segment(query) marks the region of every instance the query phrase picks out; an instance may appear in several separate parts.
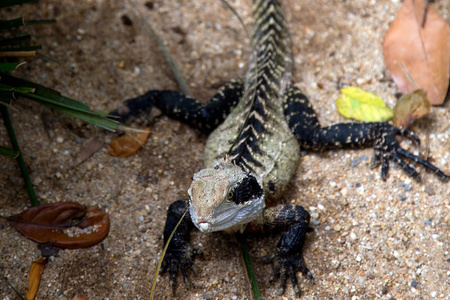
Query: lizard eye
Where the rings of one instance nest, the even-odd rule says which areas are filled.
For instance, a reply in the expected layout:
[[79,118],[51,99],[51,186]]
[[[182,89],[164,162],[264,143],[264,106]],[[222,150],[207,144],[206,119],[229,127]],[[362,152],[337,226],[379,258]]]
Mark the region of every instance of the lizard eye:
[[234,195],[234,191],[232,190],[230,190],[227,195],[227,200],[231,200],[230,201],[233,199]]

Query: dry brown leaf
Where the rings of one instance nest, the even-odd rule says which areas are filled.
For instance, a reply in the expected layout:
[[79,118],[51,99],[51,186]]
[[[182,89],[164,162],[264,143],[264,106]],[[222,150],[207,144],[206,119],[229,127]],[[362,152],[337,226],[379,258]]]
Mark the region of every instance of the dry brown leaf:
[[411,93],[408,93],[402,96],[397,102],[394,108],[393,122],[397,127],[402,128],[406,128],[415,120],[422,117],[430,112],[431,106],[430,100],[428,98],[425,91],[422,88]]
[[39,286],[41,278],[41,276],[45,268],[45,266],[48,260],[42,257],[37,260],[32,262],[29,275],[29,285],[28,290],[26,296],[25,295],[26,300],[33,300],[35,297],[37,293]]
[[448,88],[449,78],[450,50],[450,26],[431,6],[427,10],[424,26],[422,28],[422,23],[425,12],[426,3],[422,0],[405,0],[384,38],[383,48],[385,63],[399,89],[404,93],[411,92],[419,88],[425,89],[432,105],[439,105],[443,103]]
[[92,139],[81,149],[77,157],[76,162],[77,165],[83,162],[103,147],[103,142],[97,139]]
[[111,142],[108,149],[108,153],[112,156],[121,157],[128,157],[134,154],[141,148],[142,148],[148,138],[150,130],[149,128],[144,128],[145,132],[142,132],[133,137],[127,134],[123,135],[116,139]]
[[72,299],[70,300],[89,300],[89,299],[86,295],[82,294],[77,293],[79,294],[74,295]]
[[92,206],[86,207],[77,203],[71,202],[59,202],[30,208],[16,215],[7,218],[11,225],[14,227],[28,238],[39,243],[49,243],[55,247],[65,249],[74,249],[90,247],[99,243],[107,236],[109,232],[110,222],[108,214],[102,209]]

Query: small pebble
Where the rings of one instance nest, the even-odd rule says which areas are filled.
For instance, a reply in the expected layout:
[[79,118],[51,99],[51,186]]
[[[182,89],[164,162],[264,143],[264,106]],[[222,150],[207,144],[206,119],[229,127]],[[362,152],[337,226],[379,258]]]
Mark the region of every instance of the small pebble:
[[411,282],[411,285],[412,287],[417,288],[418,284],[418,282],[414,280]]
[[431,196],[436,194],[435,193],[434,189],[431,185],[427,185],[425,188],[425,192],[429,195]]
[[431,219],[429,220],[424,221],[424,224],[428,225],[432,225],[432,220]]
[[405,191],[410,191],[412,187],[412,185],[410,184],[405,184],[404,189],[405,187]]
[[358,160],[353,160],[352,163],[352,167],[355,167],[359,165],[360,161],[361,160],[356,159]]
[[142,222],[144,221],[144,217],[143,216],[139,216],[139,221]]
[[210,294],[206,294],[206,292],[203,296],[204,299],[207,300],[211,300],[212,298]]
[[313,225],[317,226],[320,225],[320,221],[316,220],[312,220]]

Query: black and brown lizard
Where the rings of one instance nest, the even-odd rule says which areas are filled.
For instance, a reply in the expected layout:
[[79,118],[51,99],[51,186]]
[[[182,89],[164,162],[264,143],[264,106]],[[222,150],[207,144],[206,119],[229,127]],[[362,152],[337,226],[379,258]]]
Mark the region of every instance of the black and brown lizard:
[[114,112],[124,119],[156,106],[169,116],[182,121],[209,134],[204,155],[205,168],[194,175],[188,193],[190,199],[175,201],[169,208],[164,233],[165,243],[183,214],[189,209],[170,243],[163,261],[163,269],[169,270],[171,286],[175,288],[176,275],[180,270],[186,280],[188,269],[193,267],[192,257],[198,251],[189,245],[189,234],[193,224],[202,232],[224,231],[233,233],[254,230],[283,232],[274,254],[274,273],[272,278],[281,277],[280,292],[284,292],[286,282],[289,277],[296,293],[300,293],[296,273],[300,271],[309,278],[313,278],[304,261],[302,251],[309,225],[310,215],[302,206],[276,203],[296,171],[302,149],[321,151],[329,149],[374,147],[374,165],[381,165],[381,177],[386,178],[390,159],[395,162],[414,178],[420,178],[416,170],[406,162],[404,158],[425,166],[445,182],[450,178],[432,164],[402,148],[395,137],[399,134],[419,142],[419,138],[408,130],[402,130],[388,123],[344,123],[322,127],[307,97],[297,88],[291,85],[292,64],[289,36],[280,2],[273,0],[255,0],[253,4],[254,21],[249,68],[244,81],[236,80],[223,87],[208,103],[203,104],[192,98],[174,91],[152,90],[141,96],[125,101],[125,108]]

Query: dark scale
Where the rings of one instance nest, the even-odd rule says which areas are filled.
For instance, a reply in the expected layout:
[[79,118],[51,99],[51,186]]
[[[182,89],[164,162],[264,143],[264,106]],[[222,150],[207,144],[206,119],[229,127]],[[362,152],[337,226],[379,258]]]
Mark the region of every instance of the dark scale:
[[[279,231],[283,233],[271,258],[274,264],[274,271],[271,282],[280,277],[280,293],[284,292],[287,280],[290,279],[296,293],[300,293],[296,275],[298,271],[311,278],[311,273],[307,267],[302,254],[310,219],[309,213],[301,206],[280,204],[265,209],[264,201],[279,199],[295,172],[302,150],[320,151],[332,149],[374,147],[374,165],[381,164],[381,177],[386,179],[390,159],[396,163],[415,179],[420,179],[419,173],[404,160],[411,160],[434,172],[445,183],[450,178],[432,164],[400,147],[395,136],[403,136],[419,142],[419,138],[410,131],[399,129],[389,123],[345,123],[322,127],[307,97],[298,89],[290,85],[292,62],[290,51],[290,42],[283,14],[278,1],[268,0],[255,0],[253,6],[254,19],[251,60],[245,82],[235,80],[224,87],[206,104],[202,104],[194,99],[173,91],[150,91],[139,97],[125,101],[126,106],[113,112],[125,120],[132,116],[150,110],[154,105],[170,117],[184,122],[200,130],[210,134],[205,149],[205,169],[195,174],[189,192],[190,200],[178,200],[169,207],[164,233],[165,243],[185,211],[189,208],[189,212],[182,221],[169,245],[162,267],[170,272],[170,285],[175,289],[176,276],[179,270],[186,281],[189,269],[193,267],[192,257],[199,252],[189,246],[189,231],[195,226],[202,231],[208,232],[220,230],[231,232],[247,230]],[[240,218],[226,219],[222,214],[222,209],[232,211]]]

